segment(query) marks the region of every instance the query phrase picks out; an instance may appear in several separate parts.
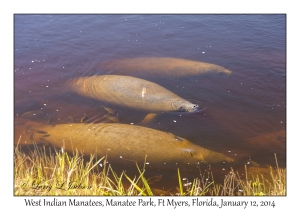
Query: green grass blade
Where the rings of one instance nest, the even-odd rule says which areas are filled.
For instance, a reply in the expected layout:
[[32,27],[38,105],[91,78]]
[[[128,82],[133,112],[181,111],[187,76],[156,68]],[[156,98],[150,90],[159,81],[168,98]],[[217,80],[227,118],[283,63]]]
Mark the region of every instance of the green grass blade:
[[150,187],[147,181],[144,176],[143,177],[144,171],[143,174],[137,164],[136,165],[141,176],[142,181],[144,185],[149,196],[153,196],[153,192],[152,192]]
[[179,168],[178,169],[178,178],[180,190],[180,195],[184,195],[182,182],[181,179]]
[[143,192],[145,191],[143,190],[136,184],[140,178],[140,176],[137,180],[136,183],[132,180],[124,173],[125,176],[130,182],[134,187],[137,191],[138,189],[138,192],[145,196],[147,195]]

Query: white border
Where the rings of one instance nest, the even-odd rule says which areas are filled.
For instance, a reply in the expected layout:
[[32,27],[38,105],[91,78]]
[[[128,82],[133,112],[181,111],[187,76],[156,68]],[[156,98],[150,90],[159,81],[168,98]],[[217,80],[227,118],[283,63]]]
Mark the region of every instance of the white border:
[[[296,1],[289,1],[254,0],[248,1],[234,0],[217,0],[203,1],[197,0],[174,1],[153,0],[149,1],[133,0],[85,1],[64,1],[60,0],[44,1],[30,0],[24,1],[20,0],[10,1],[5,0],[1,2],[1,40],[1,75],[2,81],[0,84],[1,95],[3,96],[1,103],[1,152],[0,162],[2,167],[1,172],[0,190],[1,194],[1,206],[6,207],[25,207],[24,202],[24,197],[13,197],[13,189],[12,185],[13,179],[12,141],[13,129],[13,14],[18,13],[126,13],[171,13],[175,14],[184,13],[239,13],[276,13],[287,14],[287,118],[287,171],[288,175],[287,184],[287,196],[282,198],[274,197],[259,198],[249,197],[242,198],[245,200],[275,200],[277,205],[274,209],[280,209],[286,206],[297,206],[298,202],[299,182],[296,178],[299,173],[298,153],[297,152],[298,147],[297,128],[299,131],[299,125],[297,121],[299,114],[299,93],[298,88],[299,64],[295,63],[299,60],[299,54],[296,52],[300,49],[299,44],[299,13]],[[231,197],[230,200],[241,200],[241,197]],[[90,197],[76,197],[79,199],[87,199]],[[218,197],[214,199],[220,199],[223,197]],[[97,199],[97,197],[92,197],[92,199]],[[175,200],[181,200],[176,197]]]

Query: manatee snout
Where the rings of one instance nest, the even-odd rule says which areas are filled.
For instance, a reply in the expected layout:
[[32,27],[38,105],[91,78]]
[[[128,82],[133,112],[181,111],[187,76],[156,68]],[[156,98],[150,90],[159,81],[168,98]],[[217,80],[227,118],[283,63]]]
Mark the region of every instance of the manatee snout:
[[227,76],[231,75],[232,71],[229,70],[224,68],[223,73],[227,75]]
[[173,109],[177,111],[184,112],[194,112],[199,111],[199,105],[197,104],[193,104],[187,101],[176,101],[178,102],[173,102],[172,105]]
[[186,105],[185,110],[187,112],[194,112],[199,111],[199,105],[195,104],[188,104],[190,105]]

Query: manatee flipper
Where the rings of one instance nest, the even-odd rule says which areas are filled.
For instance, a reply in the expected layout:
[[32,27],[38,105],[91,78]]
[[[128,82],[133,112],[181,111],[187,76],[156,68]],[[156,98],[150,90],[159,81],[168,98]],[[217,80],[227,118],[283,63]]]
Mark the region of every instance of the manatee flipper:
[[110,114],[114,115],[116,112],[116,111],[108,107],[106,107],[102,105],[99,107],[102,107]]
[[147,179],[147,183],[150,184],[152,184],[161,180],[162,180],[162,175],[156,175],[158,176],[153,176]]
[[70,124],[71,123],[75,123],[76,122],[74,118],[72,116],[68,116]]
[[257,162],[250,160],[246,163],[249,164],[250,164],[254,167],[260,167],[260,166]]
[[31,117],[37,115],[45,113],[42,111],[44,110],[38,109],[37,110],[29,111],[22,114],[21,116],[26,117]]
[[151,113],[147,115],[146,116],[141,122],[141,124],[146,124],[152,121],[158,114],[154,113]]
[[84,112],[84,116],[81,118],[80,122],[82,123],[85,122],[88,118],[88,117]]

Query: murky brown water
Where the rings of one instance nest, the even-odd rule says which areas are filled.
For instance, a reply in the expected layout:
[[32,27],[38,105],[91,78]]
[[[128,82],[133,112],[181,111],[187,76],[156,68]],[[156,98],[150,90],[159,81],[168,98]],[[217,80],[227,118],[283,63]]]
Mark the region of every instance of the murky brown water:
[[[139,124],[147,113],[145,112],[99,101],[79,95],[66,89],[65,84],[67,80],[85,76],[108,74],[120,74],[142,78],[158,84],[187,100],[205,107],[203,111],[192,113],[162,113],[149,123],[147,127],[169,132],[187,139],[194,143],[236,159],[240,163],[235,167],[243,171],[244,164],[250,159],[262,165],[275,165],[274,153],[276,153],[280,166],[285,167],[286,159],[286,53],[285,15],[279,15],[15,15],[15,62],[14,67],[15,103],[15,144],[18,140],[25,126],[19,122],[31,121],[48,124],[50,115],[52,124],[70,123],[71,117],[78,123],[85,114],[89,118],[84,122],[89,123],[113,122],[104,116],[108,112],[99,105],[104,105],[117,111],[120,123],[131,124]],[[132,71],[126,68],[106,69],[104,63],[118,59],[140,57],[174,57],[216,64],[232,71],[232,75],[213,74],[173,77],[156,75],[152,77],[149,71]],[[149,176],[163,175],[163,181],[158,185],[166,187],[177,181],[177,168],[173,170],[149,170]],[[197,177],[199,173],[198,169],[182,169],[183,176]],[[229,167],[216,166],[213,170],[220,177],[229,172]],[[21,115],[33,110],[42,110],[26,116]],[[125,169],[130,173],[130,169]]]

